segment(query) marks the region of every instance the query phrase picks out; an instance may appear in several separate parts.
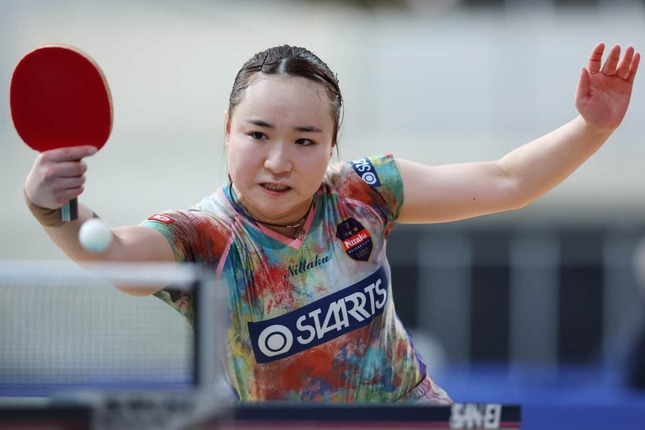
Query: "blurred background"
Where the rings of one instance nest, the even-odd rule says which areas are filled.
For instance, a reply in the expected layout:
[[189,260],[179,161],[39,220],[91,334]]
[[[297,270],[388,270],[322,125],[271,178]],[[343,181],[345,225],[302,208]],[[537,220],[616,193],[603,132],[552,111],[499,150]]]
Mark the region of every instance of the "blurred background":
[[[25,53],[44,43],[64,43],[79,46],[100,64],[111,87],[115,116],[112,137],[104,149],[90,160],[86,193],[80,198],[112,225],[135,224],[157,211],[188,207],[216,189],[226,178],[223,119],[235,73],[255,53],[275,44],[303,45],[316,53],[338,74],[346,101],[339,156],[345,160],[387,152],[430,164],[494,159],[574,118],[573,98],[579,72],[595,43],[630,45],[645,51],[645,2],[641,0],[365,0],[343,1],[87,0],[7,0],[0,3],[0,94],[0,170],[3,174],[0,211],[0,260],[62,260],[66,257],[54,247],[23,205],[21,187],[36,154],[22,143],[12,126],[7,99],[12,70]],[[458,400],[608,405],[644,404],[627,377],[629,351],[636,345],[645,307],[633,256],[645,231],[645,184],[642,167],[645,108],[645,87],[639,75],[626,121],[609,142],[570,179],[539,201],[520,211],[452,224],[398,227],[389,244],[398,312],[423,349],[435,378]]]

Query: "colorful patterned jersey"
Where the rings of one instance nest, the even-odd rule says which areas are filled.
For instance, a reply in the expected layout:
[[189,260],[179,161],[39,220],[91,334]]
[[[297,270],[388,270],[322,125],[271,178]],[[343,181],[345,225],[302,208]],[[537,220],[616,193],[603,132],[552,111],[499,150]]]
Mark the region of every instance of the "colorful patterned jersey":
[[[323,183],[314,197],[312,207],[298,236],[293,240],[253,221],[239,206],[230,185],[224,186],[189,210],[154,215],[142,224],[162,232],[171,245],[177,261],[204,264],[216,271],[228,287],[227,377],[238,398],[243,401],[274,400],[363,402],[426,401],[449,404],[450,398],[426,376],[426,368],[396,314],[392,296],[391,273],[386,256],[386,241],[398,216],[403,200],[402,182],[392,155],[343,163],[329,169]],[[156,294],[190,319],[192,311],[191,297],[175,297],[165,290]]]

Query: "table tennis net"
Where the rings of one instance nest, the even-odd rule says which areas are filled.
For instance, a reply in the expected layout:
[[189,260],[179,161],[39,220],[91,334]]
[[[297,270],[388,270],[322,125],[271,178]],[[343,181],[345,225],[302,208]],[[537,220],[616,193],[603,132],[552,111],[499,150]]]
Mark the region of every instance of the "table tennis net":
[[195,273],[184,268],[152,266],[79,266],[36,264],[4,264],[0,265],[0,396],[48,396],[57,391],[75,389],[163,389],[190,388],[196,384],[196,339],[194,327],[174,308],[154,296],[134,296],[117,289],[115,285],[127,285],[129,289],[149,288],[153,285],[170,285],[173,289],[190,292],[198,286]]

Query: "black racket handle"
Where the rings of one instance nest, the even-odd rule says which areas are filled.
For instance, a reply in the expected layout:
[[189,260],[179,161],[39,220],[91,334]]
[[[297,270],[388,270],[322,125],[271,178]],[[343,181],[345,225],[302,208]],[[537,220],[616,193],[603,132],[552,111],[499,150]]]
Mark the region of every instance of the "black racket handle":
[[65,204],[61,209],[61,220],[65,222],[69,222],[74,220],[78,218],[78,200],[75,198]]

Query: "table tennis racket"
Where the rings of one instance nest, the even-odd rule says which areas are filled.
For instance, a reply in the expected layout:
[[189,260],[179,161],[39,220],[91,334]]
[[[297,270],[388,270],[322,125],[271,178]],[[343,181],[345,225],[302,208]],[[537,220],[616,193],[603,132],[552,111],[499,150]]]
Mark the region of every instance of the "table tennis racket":
[[[108,140],[112,127],[112,106],[109,88],[102,72],[97,64],[86,54],[75,47],[64,45],[46,45],[29,52],[18,64],[13,74],[10,86],[10,104],[13,123],[20,137],[29,147],[40,152],[56,148],[86,145],[92,145],[100,150]],[[61,208],[61,220],[71,221],[77,218],[77,199],[73,199]]]

